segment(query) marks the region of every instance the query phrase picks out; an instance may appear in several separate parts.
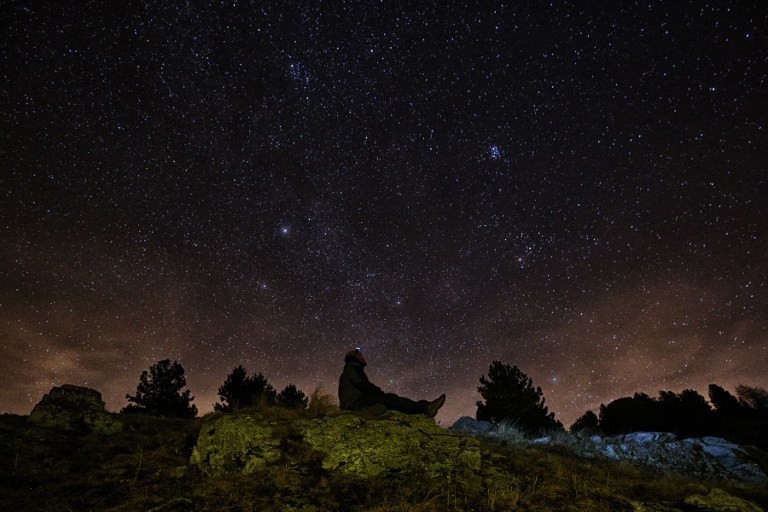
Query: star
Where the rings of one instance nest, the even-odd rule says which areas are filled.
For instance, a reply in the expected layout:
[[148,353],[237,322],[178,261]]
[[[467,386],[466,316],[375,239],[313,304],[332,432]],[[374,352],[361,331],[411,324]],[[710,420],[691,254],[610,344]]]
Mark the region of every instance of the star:
[[649,26],[647,7],[621,2],[607,19],[600,7],[517,3],[470,11],[445,2],[428,9],[404,3],[396,14],[367,2],[308,4],[298,10],[283,2],[173,9],[156,2],[139,9],[51,9],[28,1],[6,17],[0,48],[6,72],[1,82],[0,163],[4,179],[0,206],[0,338],[2,342],[0,411],[26,414],[52,384],[85,384],[100,390],[110,410],[119,410],[149,364],[168,358],[183,363],[199,412],[208,413],[227,374],[237,364],[262,374],[279,390],[291,382],[304,391],[335,389],[343,356],[357,340],[367,340],[370,374],[397,393],[419,399],[448,394],[440,421],[473,414],[479,378],[495,358],[519,367],[543,388],[548,405],[565,424],[619,396],[689,388],[705,393],[711,382],[733,391],[738,384],[766,387],[768,313],[764,232],[768,231],[764,93],[768,48],[758,4],[713,8],[707,17],[681,3],[665,2],[653,12],[664,26]]

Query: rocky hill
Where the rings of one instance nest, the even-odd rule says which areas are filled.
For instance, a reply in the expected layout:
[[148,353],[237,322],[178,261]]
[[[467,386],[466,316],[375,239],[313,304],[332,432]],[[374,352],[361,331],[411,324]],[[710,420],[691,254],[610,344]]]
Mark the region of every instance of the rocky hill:
[[[52,389],[27,417],[7,415],[0,416],[0,510],[109,510],[200,511],[233,510],[300,511],[348,510],[363,511],[494,511],[498,510],[759,511],[768,504],[764,453],[707,440],[704,444],[688,443],[694,455],[676,468],[652,463],[664,453],[675,459],[673,444],[681,441],[662,435],[647,435],[633,444],[630,439],[574,441],[514,438],[480,423],[447,431],[426,417],[394,413],[373,417],[330,410],[300,413],[279,409],[208,415],[202,419],[178,420],[106,413],[97,391],[72,386]],[[736,472],[711,463],[725,452],[736,453],[743,467]]]

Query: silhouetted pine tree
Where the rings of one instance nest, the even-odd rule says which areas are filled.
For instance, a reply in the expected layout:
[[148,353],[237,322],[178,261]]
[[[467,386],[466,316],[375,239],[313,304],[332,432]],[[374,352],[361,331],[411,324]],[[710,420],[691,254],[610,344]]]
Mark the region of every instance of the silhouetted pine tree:
[[728,415],[738,413],[741,408],[738,399],[729,392],[720,386],[715,384],[710,384],[708,388],[708,393],[710,401],[716,412],[721,415]]
[[757,411],[768,411],[768,391],[761,388],[742,385],[737,385],[736,390],[741,406]]
[[248,377],[246,370],[239,364],[227,377],[225,381],[218,391],[221,402],[214,405],[216,411],[229,412],[247,407],[261,407],[275,405],[276,392],[261,373]]
[[553,429],[562,430],[562,424],[554,419],[554,413],[548,412],[541,388],[533,386],[532,379],[517,367],[504,364],[499,361],[493,361],[489,367],[488,378],[481,376],[478,390],[485,401],[478,401],[476,417],[479,420],[500,422],[505,421],[511,422],[518,428],[526,433],[535,434],[547,430]]
[[127,400],[134,403],[123,408],[122,413],[144,413],[156,416],[191,418],[196,416],[198,408],[190,402],[195,398],[190,396],[190,390],[181,391],[186,385],[185,371],[181,364],[175,361],[172,364],[168,358],[151,366],[149,370],[142,372],[135,396],[126,395]]
[[597,431],[598,427],[599,420],[596,414],[592,411],[588,410],[571,425],[569,430],[572,432],[593,431]]
[[712,418],[712,410],[704,397],[694,390],[686,389],[679,394],[669,391],[659,391],[659,398],[654,407],[655,411],[654,418],[656,423],[652,425],[653,430],[672,432],[684,436],[705,435],[711,427]]

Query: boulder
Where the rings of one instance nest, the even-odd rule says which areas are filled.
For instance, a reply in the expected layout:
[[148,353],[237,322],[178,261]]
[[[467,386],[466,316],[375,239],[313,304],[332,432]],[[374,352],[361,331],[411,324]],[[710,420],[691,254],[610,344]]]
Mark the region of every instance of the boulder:
[[207,475],[217,476],[234,471],[249,473],[264,469],[280,460],[280,440],[272,435],[273,427],[257,414],[224,414],[202,426],[189,463],[199,466]]
[[753,447],[744,447],[727,440],[715,437],[704,437],[702,438],[692,438],[683,440],[682,443],[688,445],[693,452],[699,452],[702,458],[706,458],[717,472],[726,474],[731,478],[739,481],[761,483],[767,480],[765,469],[758,465],[757,460],[753,455],[762,455],[761,459],[765,460],[765,454]]
[[691,512],[763,512],[762,508],[754,503],[731,495],[720,489],[715,488],[710,490],[708,494],[697,494],[689,497],[684,500],[685,510]]
[[65,384],[60,387],[55,387],[36,404],[29,416],[28,422],[43,427],[83,433],[95,433],[109,435],[122,431],[123,425],[114,414],[108,413],[105,409],[105,405],[99,392],[89,388]]
[[573,448],[582,455],[635,462],[663,470],[668,470],[703,478],[720,478],[733,481],[762,484],[768,481],[768,477],[755,456],[756,448],[747,449],[729,441],[713,437],[678,439],[674,434],[654,432],[637,432],[620,436],[603,438],[598,435],[583,439]]
[[268,422],[258,413],[227,414],[212,418],[203,425],[190,460],[206,474],[217,475],[233,471],[250,473],[279,464],[287,464],[304,470],[312,466],[321,471],[346,473],[362,479],[412,474],[416,472],[441,485],[448,483],[455,485],[468,495],[479,495],[482,491],[480,442],[471,436],[449,433],[434,423],[433,419],[420,415],[408,415],[395,412],[385,419],[367,419],[353,413],[342,413],[338,415],[314,419],[295,419],[288,422]]
[[448,429],[457,432],[464,432],[476,435],[484,435],[489,434],[493,431],[494,427],[490,422],[480,420],[467,416],[462,416]]
[[675,434],[666,432],[635,432],[624,435],[608,437],[597,435],[585,436],[576,434],[551,436],[532,439],[513,428],[475,420],[469,417],[461,417],[449,430],[456,432],[462,432],[492,442],[510,442],[526,445],[561,445],[586,458],[604,458],[641,464],[665,471],[672,471],[700,478],[719,478],[738,483],[763,484],[768,482],[768,454],[753,446],[741,446],[725,439],[710,437],[679,439]]

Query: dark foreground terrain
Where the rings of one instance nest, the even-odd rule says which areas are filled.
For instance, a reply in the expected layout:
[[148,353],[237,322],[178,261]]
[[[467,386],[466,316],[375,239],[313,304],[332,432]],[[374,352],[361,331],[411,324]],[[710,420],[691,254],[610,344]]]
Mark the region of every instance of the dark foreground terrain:
[[126,428],[114,435],[84,434],[34,426],[24,416],[0,415],[0,511],[140,511],[327,511],[490,511],[499,510],[574,511],[709,510],[684,503],[693,495],[707,495],[714,487],[752,503],[733,510],[759,510],[768,506],[768,490],[763,486],[733,486],[726,483],[651,472],[630,465],[582,458],[562,449],[497,443],[480,445],[483,461],[505,475],[478,495],[468,496],[447,482],[434,482],[416,473],[361,479],[339,471],[330,471],[317,462],[324,454],[302,451],[300,442],[291,437],[290,417],[274,420],[276,438],[282,451],[280,463],[246,475],[236,471],[220,476],[207,476],[188,462],[204,419],[177,420],[131,415],[119,416]]

